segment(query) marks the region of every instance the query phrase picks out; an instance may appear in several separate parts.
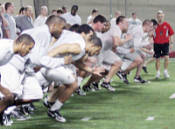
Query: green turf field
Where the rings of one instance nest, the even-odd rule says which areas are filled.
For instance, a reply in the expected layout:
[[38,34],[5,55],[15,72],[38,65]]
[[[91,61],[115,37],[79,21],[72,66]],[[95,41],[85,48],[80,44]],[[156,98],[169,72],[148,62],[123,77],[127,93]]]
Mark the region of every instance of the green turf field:
[[[175,61],[170,63],[169,71],[171,78],[167,80],[163,79],[163,74],[162,79],[158,80],[154,80],[155,75],[155,71],[154,64],[150,64],[148,68],[149,74],[142,73],[143,77],[151,81],[151,83],[143,85],[138,85],[133,83],[134,71],[131,73],[130,78],[131,85],[124,85],[116,76],[111,84],[118,90],[114,93],[111,93],[103,89],[97,92],[88,93],[88,95],[83,97],[77,95],[73,97],[66,103],[61,112],[67,119],[67,123],[63,124],[55,121],[49,118],[46,113],[46,108],[42,104],[42,102],[35,104],[37,108],[35,113],[30,120],[24,121],[14,121],[13,126],[9,127],[0,127],[0,129],[175,129],[175,100],[169,98],[169,96],[175,93]],[[149,117],[154,117],[154,120],[151,121],[145,120]]]

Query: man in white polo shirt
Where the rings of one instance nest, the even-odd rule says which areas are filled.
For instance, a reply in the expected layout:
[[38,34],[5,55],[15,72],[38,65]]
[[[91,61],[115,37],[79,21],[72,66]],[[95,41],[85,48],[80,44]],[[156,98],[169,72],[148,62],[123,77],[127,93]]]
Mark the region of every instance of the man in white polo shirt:
[[78,8],[78,6],[77,5],[73,5],[71,9],[71,12],[66,13],[60,16],[62,17],[66,20],[67,24],[73,25],[76,24],[81,25],[81,19],[79,15],[77,14]]

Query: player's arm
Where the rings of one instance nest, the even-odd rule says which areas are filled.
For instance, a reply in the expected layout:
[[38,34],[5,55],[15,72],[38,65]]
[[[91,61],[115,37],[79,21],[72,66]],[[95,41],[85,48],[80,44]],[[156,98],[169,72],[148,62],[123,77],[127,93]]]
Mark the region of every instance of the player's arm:
[[121,39],[121,38],[117,36],[113,37],[113,42],[115,47],[120,46],[121,46],[125,43],[132,39],[132,36],[128,34],[127,34],[124,39]]
[[48,52],[48,56],[54,57],[58,55],[67,54],[79,54],[81,52],[81,48],[79,44],[75,43],[73,44],[64,44],[57,47]]

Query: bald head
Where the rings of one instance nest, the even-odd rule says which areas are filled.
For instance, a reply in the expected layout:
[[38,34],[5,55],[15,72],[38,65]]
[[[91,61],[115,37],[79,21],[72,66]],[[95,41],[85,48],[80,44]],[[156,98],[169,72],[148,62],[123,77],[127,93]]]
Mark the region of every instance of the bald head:
[[51,16],[50,15],[46,21],[47,26],[48,25],[51,35],[57,39],[59,38],[62,32],[65,27],[66,23],[64,19],[58,16],[52,15]]
[[41,11],[40,9],[41,13],[42,16],[47,16],[48,14],[48,10],[47,6],[41,6]]

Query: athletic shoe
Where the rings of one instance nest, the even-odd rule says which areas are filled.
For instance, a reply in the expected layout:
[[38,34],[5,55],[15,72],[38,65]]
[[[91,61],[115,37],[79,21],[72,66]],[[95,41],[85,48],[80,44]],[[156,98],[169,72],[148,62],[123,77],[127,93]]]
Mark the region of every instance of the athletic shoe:
[[139,77],[135,77],[134,80],[134,82],[139,83],[143,83],[141,84],[146,83],[147,83],[147,81],[142,79],[140,76]]
[[17,108],[11,112],[11,114],[16,120],[20,121],[24,121],[29,119],[30,118],[26,116],[20,111],[21,110]]
[[48,114],[48,116],[55,119],[55,120],[59,122],[64,123],[66,122],[66,119],[58,112],[60,111],[50,111],[49,109]]
[[148,73],[147,68],[148,67],[144,66],[142,68],[145,73]]
[[158,71],[156,75],[156,79],[159,79],[160,77],[160,72]]
[[115,92],[117,90],[111,86],[110,83],[103,82],[101,85],[102,87],[112,92]]
[[11,114],[6,114],[4,113],[2,117],[2,125],[9,126],[10,126],[14,123],[13,122],[11,119]]
[[0,124],[3,125],[3,112],[1,112],[0,115]]
[[168,71],[164,71],[164,77],[166,78],[170,78],[170,74],[169,76]]
[[43,105],[48,108],[51,108],[54,103],[55,102],[49,102],[47,97],[45,97],[43,101]]
[[129,84],[129,82],[127,78],[127,74],[123,73],[119,71],[115,74],[126,84]]
[[74,92],[76,93],[80,96],[86,96],[86,92],[85,92],[80,88],[79,88]]
[[87,92],[91,90],[91,87],[89,86],[83,86],[83,90]]
[[100,90],[97,82],[94,82],[91,84],[96,91],[99,90]]
[[119,79],[123,81],[124,80],[122,74],[121,70],[120,72],[119,70],[116,74],[119,78]]
[[127,78],[127,74],[122,74],[123,80],[123,81],[125,84],[129,84],[129,82]]

